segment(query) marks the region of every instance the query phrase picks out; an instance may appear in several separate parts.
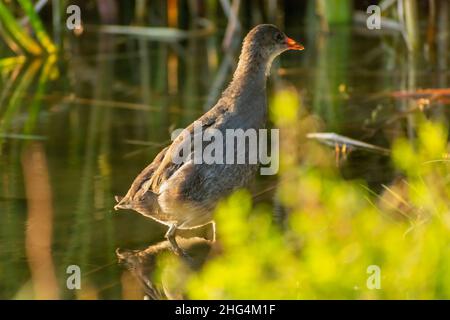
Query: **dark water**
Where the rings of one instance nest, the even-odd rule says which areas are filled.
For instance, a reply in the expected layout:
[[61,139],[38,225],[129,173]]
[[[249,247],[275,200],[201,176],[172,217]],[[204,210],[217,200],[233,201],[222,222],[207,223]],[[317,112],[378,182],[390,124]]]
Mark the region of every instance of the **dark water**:
[[[233,66],[223,65],[227,59],[221,51],[221,33],[211,37],[194,39],[182,42],[156,42],[88,33],[67,40],[66,49],[56,60],[29,61],[24,65],[2,71],[0,81],[0,298],[139,298],[141,294],[123,267],[117,264],[116,248],[140,249],[162,240],[166,228],[133,212],[112,210],[115,194],[124,194],[135,176],[169,140],[171,130],[185,126],[198,117],[217,96],[230,78]],[[301,53],[287,52],[274,64],[269,82],[269,96],[278,87],[288,85],[295,86],[301,94],[306,108],[323,120],[324,129],[387,148],[395,137],[412,134],[414,126],[414,116],[421,112],[414,101],[392,99],[391,91],[448,86],[448,45],[436,61],[429,62],[420,54],[416,59],[408,55],[400,35],[381,36],[361,33],[357,30],[334,30],[328,36],[291,26],[286,32],[292,37],[303,41],[307,50]],[[380,154],[356,150],[339,163],[343,177],[364,180],[376,191],[395,176],[388,157]],[[68,290],[66,286],[68,265],[81,266],[83,291]],[[436,101],[426,113],[430,118],[448,119],[448,106]],[[253,192],[257,193],[274,184],[275,178],[259,179]],[[258,200],[271,202],[271,192],[267,192]],[[334,150],[330,147],[330,157],[335,157]]]

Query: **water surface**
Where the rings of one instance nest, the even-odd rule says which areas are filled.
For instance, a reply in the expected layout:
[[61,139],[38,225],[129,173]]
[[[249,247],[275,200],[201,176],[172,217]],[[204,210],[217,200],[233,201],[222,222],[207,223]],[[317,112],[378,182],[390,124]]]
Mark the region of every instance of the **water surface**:
[[[186,126],[204,112],[215,100],[230,78],[237,52],[230,54],[229,65],[221,49],[221,31],[210,37],[178,42],[159,42],[87,32],[81,36],[68,39],[65,51],[55,59],[33,60],[1,72],[0,89],[0,298],[141,298],[142,294],[123,267],[117,264],[116,248],[142,249],[163,239],[166,228],[131,211],[113,211],[114,195],[125,193],[133,179],[169,140],[171,130]],[[412,134],[415,114],[421,113],[414,101],[393,99],[389,94],[394,91],[448,86],[448,51],[434,64],[427,63],[423,57],[414,58],[407,54],[400,35],[368,35],[355,29],[334,29],[330,35],[312,33],[294,24],[286,29],[289,35],[304,42],[306,50],[300,54],[295,52],[286,53],[274,64],[269,82],[269,97],[280,86],[293,86],[302,94],[303,106],[323,122],[323,129],[387,148],[395,137]],[[358,179],[376,191],[395,177],[389,158],[381,154],[356,150],[337,163],[345,179]],[[276,177],[258,179],[253,191],[259,201],[272,202]],[[70,264],[82,267],[83,291],[68,290],[66,286],[66,269]],[[448,106],[437,101],[426,112],[429,117],[448,121]],[[335,157],[334,149],[330,148],[330,157]],[[208,230],[199,230],[200,236]]]

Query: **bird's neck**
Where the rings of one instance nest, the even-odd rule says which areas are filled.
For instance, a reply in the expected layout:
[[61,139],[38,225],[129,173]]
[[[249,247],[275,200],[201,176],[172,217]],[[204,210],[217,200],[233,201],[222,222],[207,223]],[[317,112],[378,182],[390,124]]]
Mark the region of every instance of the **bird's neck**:
[[266,58],[256,51],[252,52],[249,50],[244,50],[240,56],[238,64],[232,80],[227,89],[225,90],[224,95],[233,98],[246,100],[246,96],[250,98],[259,95],[265,95],[266,80],[271,63],[271,59]]
[[233,81],[241,79],[251,81],[258,81],[259,84],[265,85],[268,72],[269,64],[268,60],[256,53],[243,53],[240,57],[236,70],[233,76]]

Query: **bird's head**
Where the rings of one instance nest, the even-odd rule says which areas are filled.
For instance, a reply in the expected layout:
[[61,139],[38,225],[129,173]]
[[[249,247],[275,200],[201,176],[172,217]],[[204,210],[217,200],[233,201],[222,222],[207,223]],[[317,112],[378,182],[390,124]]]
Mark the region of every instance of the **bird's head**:
[[249,63],[260,63],[267,64],[269,69],[273,59],[285,51],[290,50],[304,50],[303,45],[288,37],[274,25],[270,24],[260,24],[251,30],[244,39],[242,48],[241,59]]

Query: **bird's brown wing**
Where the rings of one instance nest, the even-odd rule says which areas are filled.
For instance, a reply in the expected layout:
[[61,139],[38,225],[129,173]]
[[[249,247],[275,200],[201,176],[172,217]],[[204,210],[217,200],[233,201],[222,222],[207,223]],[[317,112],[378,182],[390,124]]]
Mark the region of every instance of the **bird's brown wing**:
[[156,170],[160,165],[169,147],[169,145],[162,150],[160,152],[151,163],[144,169],[141,172],[135,179],[132,184],[125,197],[121,198],[116,196],[117,205],[115,207],[116,209],[125,208],[131,203],[134,197],[141,189],[145,187],[146,182],[148,182]]
[[147,166],[136,178],[130,188],[130,190],[133,194],[143,187],[143,183],[144,184],[149,180],[150,180],[154,173],[160,166],[170,146],[168,146],[161,150],[160,152],[155,158],[152,163]]
[[[170,178],[176,170],[180,168],[183,163],[176,163],[173,161],[173,157],[180,145],[184,143],[184,140],[193,137],[194,131],[194,122],[185,129],[187,134],[180,134],[168,148],[160,164],[153,174],[149,182],[148,187],[152,192],[159,193],[159,188],[163,182]],[[212,109],[206,113],[196,121],[199,121],[202,127],[202,131],[212,126],[222,118],[227,109],[226,107],[218,104]],[[191,153],[193,150],[193,144],[191,144]]]

